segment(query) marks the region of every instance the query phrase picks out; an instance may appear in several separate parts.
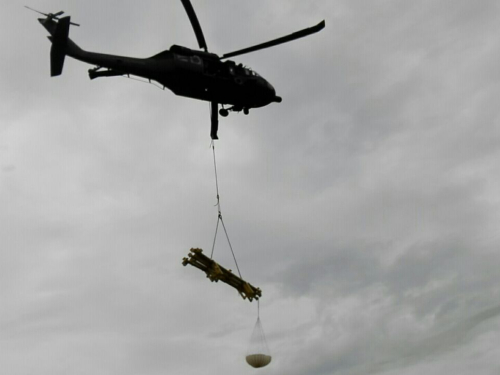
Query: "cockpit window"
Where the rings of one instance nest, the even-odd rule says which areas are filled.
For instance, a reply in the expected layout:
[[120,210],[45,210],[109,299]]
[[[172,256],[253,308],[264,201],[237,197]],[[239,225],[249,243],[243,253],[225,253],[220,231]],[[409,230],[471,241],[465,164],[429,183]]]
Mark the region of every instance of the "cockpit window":
[[249,68],[245,68],[245,74],[251,76],[259,77],[259,74],[251,69]]
[[230,74],[231,75],[243,75],[256,77],[260,77],[260,75],[248,67],[242,65],[244,64],[237,64],[230,60],[228,60],[224,62],[224,63],[227,68],[226,72]]

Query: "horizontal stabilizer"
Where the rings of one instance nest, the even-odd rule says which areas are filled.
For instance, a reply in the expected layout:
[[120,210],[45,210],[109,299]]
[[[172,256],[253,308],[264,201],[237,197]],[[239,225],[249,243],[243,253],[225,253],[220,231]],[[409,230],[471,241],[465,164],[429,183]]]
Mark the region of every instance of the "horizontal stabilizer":
[[95,69],[89,69],[88,71],[90,79],[93,79],[101,77],[123,76],[125,73],[118,71],[110,69],[99,71],[101,70]]

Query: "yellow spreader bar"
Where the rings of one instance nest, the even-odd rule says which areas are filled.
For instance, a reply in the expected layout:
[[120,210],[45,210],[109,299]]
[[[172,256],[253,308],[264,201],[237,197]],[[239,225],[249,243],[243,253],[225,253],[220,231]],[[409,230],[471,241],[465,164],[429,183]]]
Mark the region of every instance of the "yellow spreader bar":
[[262,293],[260,289],[253,286],[234,274],[217,263],[203,254],[202,249],[196,248],[192,248],[187,257],[183,258],[182,264],[185,266],[189,264],[203,271],[212,282],[218,282],[219,280],[231,286],[237,290],[243,299],[247,299],[251,302],[254,299],[258,300]]

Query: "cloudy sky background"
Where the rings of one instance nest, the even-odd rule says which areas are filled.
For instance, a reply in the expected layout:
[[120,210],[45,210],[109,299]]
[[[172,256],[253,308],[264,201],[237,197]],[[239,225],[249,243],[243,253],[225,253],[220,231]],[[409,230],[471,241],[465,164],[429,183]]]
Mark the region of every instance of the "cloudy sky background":
[[[236,58],[271,81],[284,102],[222,119],[216,149],[223,216],[244,278],[262,288],[261,317],[274,361],[261,374],[317,375],[378,374],[498,374],[500,370],[500,230],[500,113],[499,109],[500,5],[495,0],[355,1],[267,1],[193,0],[210,50],[220,54],[262,42],[326,20],[326,28],[319,34],[288,44]],[[6,1],[2,8],[0,76],[0,366],[5,374],[255,374],[243,360],[258,310],[225,284],[211,284],[200,271],[180,264],[191,247],[211,248],[217,216],[207,104],[123,78],[88,79],[89,65],[67,58],[62,77],[49,78],[49,43],[36,15],[23,8],[24,3]],[[70,29],[70,37],[85,50],[147,58],[175,44],[196,48],[196,39],[180,1],[71,1],[43,0],[26,4],[46,12],[66,11],[83,27]],[[214,259],[233,269],[231,250],[219,235]]]

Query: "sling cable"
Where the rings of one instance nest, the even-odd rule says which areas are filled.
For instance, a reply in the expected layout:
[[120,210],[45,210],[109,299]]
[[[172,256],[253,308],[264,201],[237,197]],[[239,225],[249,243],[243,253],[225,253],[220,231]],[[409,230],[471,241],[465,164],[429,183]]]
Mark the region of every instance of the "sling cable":
[[[251,302],[260,298],[262,293],[260,288],[255,287],[243,279],[224,223],[221,211],[220,200],[217,171],[214,142],[212,141],[211,146],[213,153],[217,202],[216,206],[218,211],[218,215],[211,255],[210,258],[203,254],[203,250],[199,248],[191,248],[188,257],[183,258],[182,264],[185,266],[189,264],[205,272],[207,277],[213,282],[221,281],[231,286],[237,290],[243,299],[247,299]],[[225,268],[213,260],[215,245],[219,227],[221,223],[234,259],[238,275],[236,275],[229,269]]]
[[[218,282],[219,280],[231,286],[237,290],[243,299],[247,299],[251,302],[257,299],[257,320],[254,327],[245,359],[248,364],[255,368],[265,367],[270,363],[272,358],[267,343],[260,319],[260,303],[259,299],[262,295],[260,288],[255,287],[243,279],[223,220],[221,210],[214,142],[212,141],[211,146],[213,153],[216,193],[217,202],[216,205],[218,214],[211,254],[210,258],[203,254],[203,250],[199,248],[191,248],[188,257],[183,258],[182,264],[185,266],[189,264],[203,271],[212,282]],[[225,268],[213,260],[215,245],[220,223],[221,224],[230,248],[237,269],[238,275],[236,275],[229,269]]]

